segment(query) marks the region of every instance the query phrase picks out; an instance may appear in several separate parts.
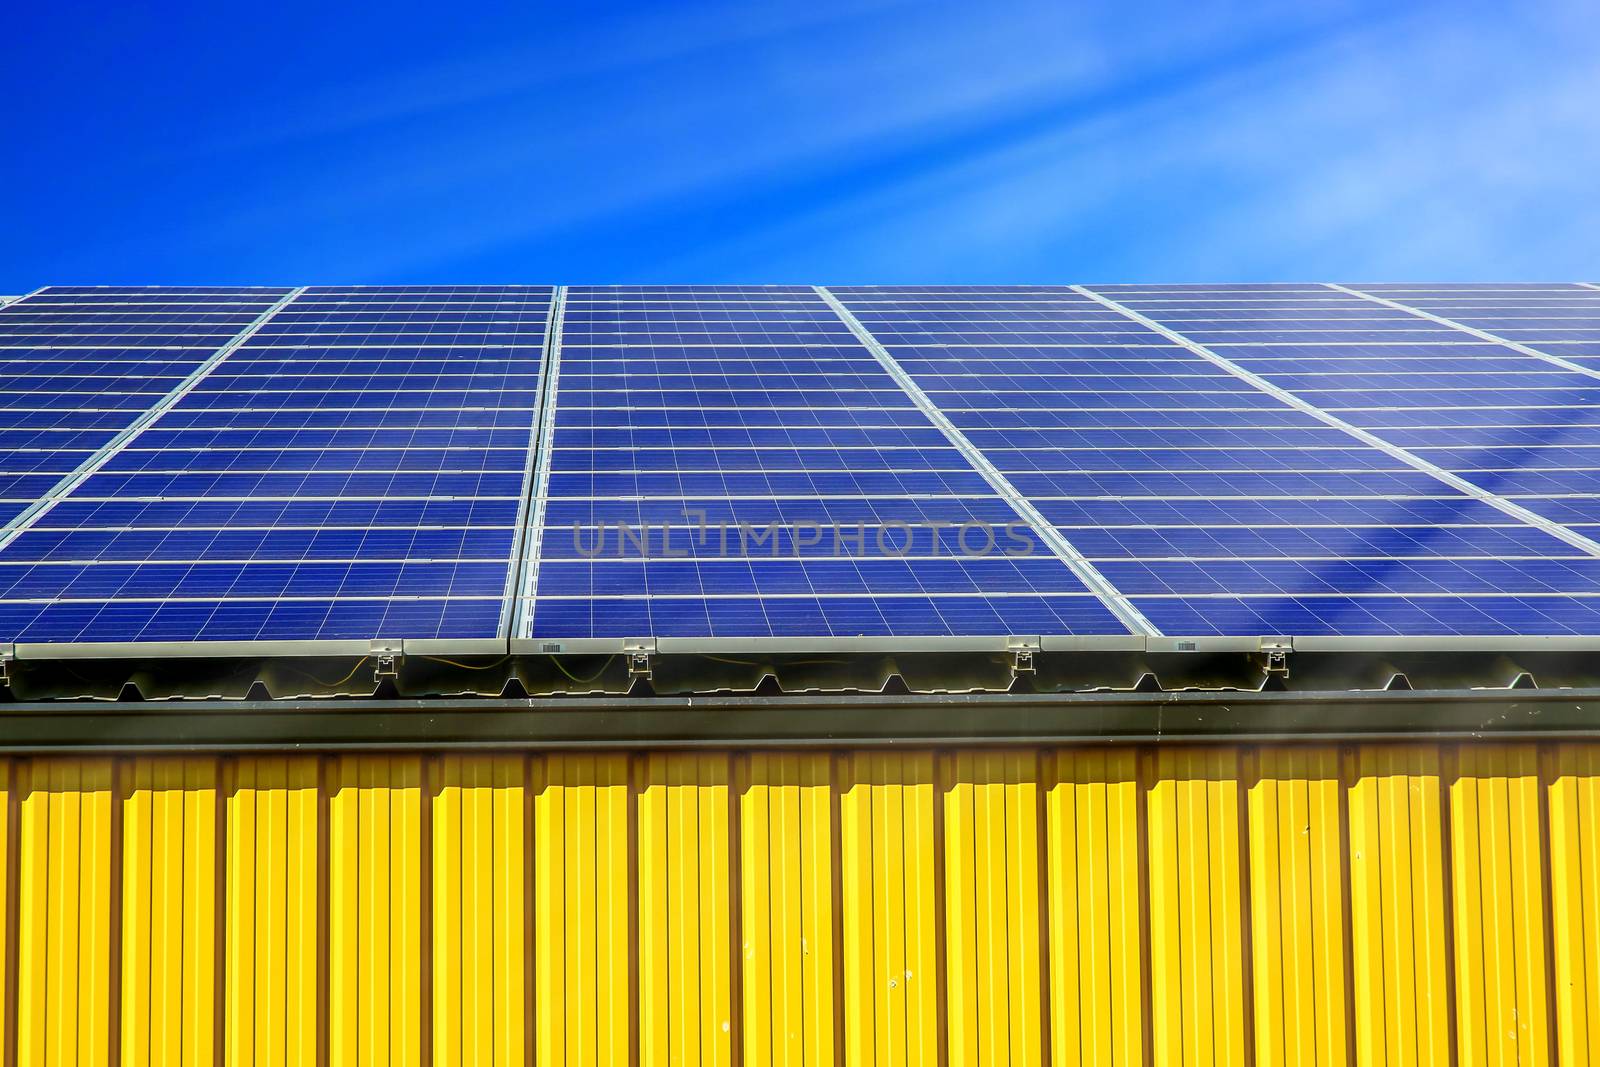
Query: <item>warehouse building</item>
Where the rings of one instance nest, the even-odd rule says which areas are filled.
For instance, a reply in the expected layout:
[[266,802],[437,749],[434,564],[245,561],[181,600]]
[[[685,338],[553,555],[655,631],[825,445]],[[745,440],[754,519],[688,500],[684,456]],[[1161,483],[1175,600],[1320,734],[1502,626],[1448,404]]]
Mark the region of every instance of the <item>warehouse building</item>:
[[1223,1064],[1600,1063],[1600,389],[1600,285],[1328,284],[967,287],[658,286],[46,287],[0,305],[0,594],[0,1064]]

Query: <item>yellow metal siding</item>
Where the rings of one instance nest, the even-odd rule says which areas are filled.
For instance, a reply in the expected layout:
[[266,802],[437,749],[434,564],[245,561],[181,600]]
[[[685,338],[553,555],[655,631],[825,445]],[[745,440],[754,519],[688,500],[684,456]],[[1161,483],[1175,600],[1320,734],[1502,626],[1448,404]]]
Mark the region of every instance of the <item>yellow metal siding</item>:
[[634,929],[629,900],[629,758],[621,755],[562,755],[536,759],[534,781],[536,1061],[542,1067],[578,1067],[582,1064],[627,1062],[629,1042],[629,953]]
[[944,807],[945,901],[949,1054],[953,1061],[1030,1065],[1042,1062],[1039,895],[1039,802],[1038,757],[1031,751],[961,752],[941,759],[941,788]]
[[1558,1062],[1569,1067],[1595,1067],[1600,1064],[1600,746],[1564,744],[1555,748],[1549,793],[1549,834],[1555,965],[1555,999],[1558,1027]]
[[871,1067],[933,1064],[937,1062],[937,969],[936,965],[933,754],[929,753],[870,753],[843,758],[836,786],[841,792],[842,898],[846,1063]]
[[640,912],[639,947],[640,1062],[645,1065],[705,1064],[720,1067],[731,1063],[733,1044],[732,1021],[730,815],[730,758],[726,755],[650,753],[641,763],[638,804],[639,836],[638,891]]
[[835,1063],[835,1028],[833,986],[833,861],[830,757],[824,754],[755,753],[748,758],[748,782],[741,782],[742,870],[744,1061],[752,1064],[817,1065]]
[[523,1063],[525,995],[524,882],[525,849],[524,796],[527,787],[524,756],[447,756],[440,761],[438,786],[432,797],[432,923],[433,1063],[436,1065]]
[[363,756],[340,758],[333,767],[330,799],[328,1005],[329,1052],[331,1061],[353,1067],[386,1064],[418,1064],[421,1060],[421,759],[412,757]]
[[1336,748],[1307,747],[1262,750],[1254,754],[1254,772],[1249,788],[1250,859],[1255,1036],[1254,1049],[1257,1064],[1345,1065],[1348,1061],[1345,929],[1345,877],[1342,867],[1343,820],[1340,809],[1340,758]]
[[1389,1067],[1449,1061],[1450,1006],[1446,991],[1446,937],[1440,752],[1436,746],[1370,747],[1359,752],[1356,778],[1348,793],[1357,1058],[1359,1064]]
[[1140,826],[1136,752],[1130,749],[1055,752],[1046,757],[1048,840],[1049,941],[1052,1062],[1059,1067],[1098,1065],[1130,1067],[1144,1062],[1144,963],[1142,953],[1140,881]]
[[1458,775],[1450,786],[1452,835],[1458,1041],[1461,1062],[1471,1064],[1542,1064],[1549,1063],[1540,832],[1536,749],[1527,745],[1460,750]]
[[18,889],[18,964],[16,980],[16,1064],[25,1067],[107,1063],[109,1055],[112,768],[111,760],[35,760],[28,769],[22,800]]
[[318,762],[315,758],[252,757],[235,760],[226,779],[227,893],[226,904],[226,1060],[230,1067],[267,1067],[274,1064],[314,1062],[317,1036]]
[[1245,988],[1240,866],[1240,808],[1239,753],[1233,749],[1171,749],[1158,752],[1156,777],[1147,799],[1151,944],[1151,1010],[1156,1059],[1162,1063],[1207,1065],[1243,1063],[1245,1058]]
[[122,834],[121,956],[121,1063],[133,1067],[154,1064],[211,1065],[215,1060],[217,875],[217,763],[209,758],[187,759],[138,759],[123,769],[126,780],[118,791]]
[[[16,841],[12,826],[18,800],[17,772],[10,760],[0,759],[0,975],[7,977],[15,961],[12,943],[13,935],[10,922],[14,875],[12,870],[11,851]],[[6,988],[13,980],[0,977],[0,1063],[5,1061],[4,1051],[12,1047],[13,1027],[11,996]]]
[[1564,743],[1165,748],[951,749],[927,751],[51,758],[0,759],[0,956],[8,967],[0,1014],[0,1063],[455,1064],[1036,1064],[1233,1064],[1600,1064],[1600,744]]

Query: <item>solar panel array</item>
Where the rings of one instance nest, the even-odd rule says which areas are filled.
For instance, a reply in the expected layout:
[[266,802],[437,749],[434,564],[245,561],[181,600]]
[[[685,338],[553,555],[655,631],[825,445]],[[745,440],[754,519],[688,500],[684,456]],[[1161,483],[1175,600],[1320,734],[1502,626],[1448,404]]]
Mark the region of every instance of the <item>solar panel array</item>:
[[1285,636],[1347,638],[1600,637],[1600,290],[1590,285],[835,286],[142,288],[49,287],[0,308],[0,643],[419,640],[522,643],[532,649],[602,648],[631,639],[879,641],[921,648],[1022,636],[1141,639]]

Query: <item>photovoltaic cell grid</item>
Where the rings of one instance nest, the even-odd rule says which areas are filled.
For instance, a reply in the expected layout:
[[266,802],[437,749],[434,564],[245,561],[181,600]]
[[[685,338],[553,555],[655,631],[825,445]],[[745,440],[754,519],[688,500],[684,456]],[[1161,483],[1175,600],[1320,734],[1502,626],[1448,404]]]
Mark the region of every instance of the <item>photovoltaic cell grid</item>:
[[102,289],[59,287],[42,291],[0,307],[0,499],[0,524],[10,523],[175,388],[221,346],[289,291],[282,289],[223,290],[162,288]]
[[[310,287],[283,306],[137,435],[121,443],[93,473],[36,518],[0,552],[0,639],[31,641],[296,640],[389,638],[495,638],[510,624],[506,608],[529,470],[552,288],[518,287]],[[231,319],[197,340],[196,362],[238,335],[241,322]],[[139,394],[142,405],[154,403],[177,382],[165,377]],[[54,289],[0,312],[8,321],[35,301],[62,302]],[[62,312],[76,331],[85,319],[77,309]],[[101,302],[104,290],[65,293]]]
[[531,638],[952,636],[1027,633],[1127,634],[1126,630],[1057,557],[1039,549],[1031,530],[939,430],[815,291],[807,287],[575,288],[568,289],[551,379],[548,472],[534,512],[542,517],[537,565],[530,568],[520,633]]
[[[530,474],[551,289],[532,287],[313,288],[297,295],[216,365],[207,365],[289,290],[51,288],[0,309],[0,353],[10,386],[0,404],[0,641],[534,637],[932,637],[1127,632],[1007,502],[1021,498],[1162,633],[1174,636],[1598,635],[1600,290],[1579,285],[845,287],[831,290],[875,341],[871,348],[809,287],[574,288],[568,293],[536,490]],[[520,587],[517,551],[526,514],[539,517]],[[998,545],[975,556],[966,534],[992,530]],[[938,410],[931,420],[895,374]]]
[[[1041,287],[1004,290],[867,289],[835,291],[953,420],[1103,574],[1166,634],[1417,635],[1599,633],[1600,560],[1301,410],[1205,357],[1072,289]],[[1322,286],[1106,287],[1095,290],[1341,418],[1351,409],[1388,409],[1410,394],[1447,409],[1507,388],[1556,391],[1580,404],[1593,402],[1581,378],[1445,325]],[[1483,393],[1461,392],[1461,368],[1481,368]]]
[[[1590,538],[1600,534],[1600,377],[1583,366],[1586,352],[1600,355],[1600,292],[1576,285],[1464,286],[1347,286],[1353,293],[1316,285],[1221,289],[1095,288],[1325,411],[1471,483]],[[1453,543],[1460,529],[1428,534],[1429,547],[1443,559],[1395,561],[1361,590],[1359,578],[1341,600],[1317,599],[1313,609],[1327,615],[1326,632],[1589,634],[1600,632],[1600,559],[1549,536],[1531,539],[1526,528],[1504,530],[1518,545],[1486,540],[1478,530],[1471,551]],[[1364,298],[1362,292],[1576,363],[1574,370],[1416,314]],[[1174,615],[1173,624],[1195,626],[1203,610],[1222,627],[1242,626],[1238,603],[1196,605],[1194,615]],[[1309,583],[1349,573],[1348,564],[1334,560],[1316,564]],[[1274,616],[1309,633],[1296,608],[1273,602]],[[1376,624],[1362,624],[1357,607],[1377,617]],[[1288,588],[1298,595],[1308,588],[1302,581]]]

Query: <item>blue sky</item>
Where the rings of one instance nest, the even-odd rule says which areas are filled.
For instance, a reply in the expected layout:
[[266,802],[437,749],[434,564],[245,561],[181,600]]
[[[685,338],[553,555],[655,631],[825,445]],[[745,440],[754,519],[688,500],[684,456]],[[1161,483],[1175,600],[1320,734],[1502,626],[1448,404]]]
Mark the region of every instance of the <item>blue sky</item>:
[[325,5],[22,5],[9,12],[0,46],[5,154],[0,163],[0,293],[56,283],[510,282],[1083,282],[1290,279],[1564,279],[1600,277],[1600,8],[1592,3],[922,3],[479,5],[389,3],[364,14]]

